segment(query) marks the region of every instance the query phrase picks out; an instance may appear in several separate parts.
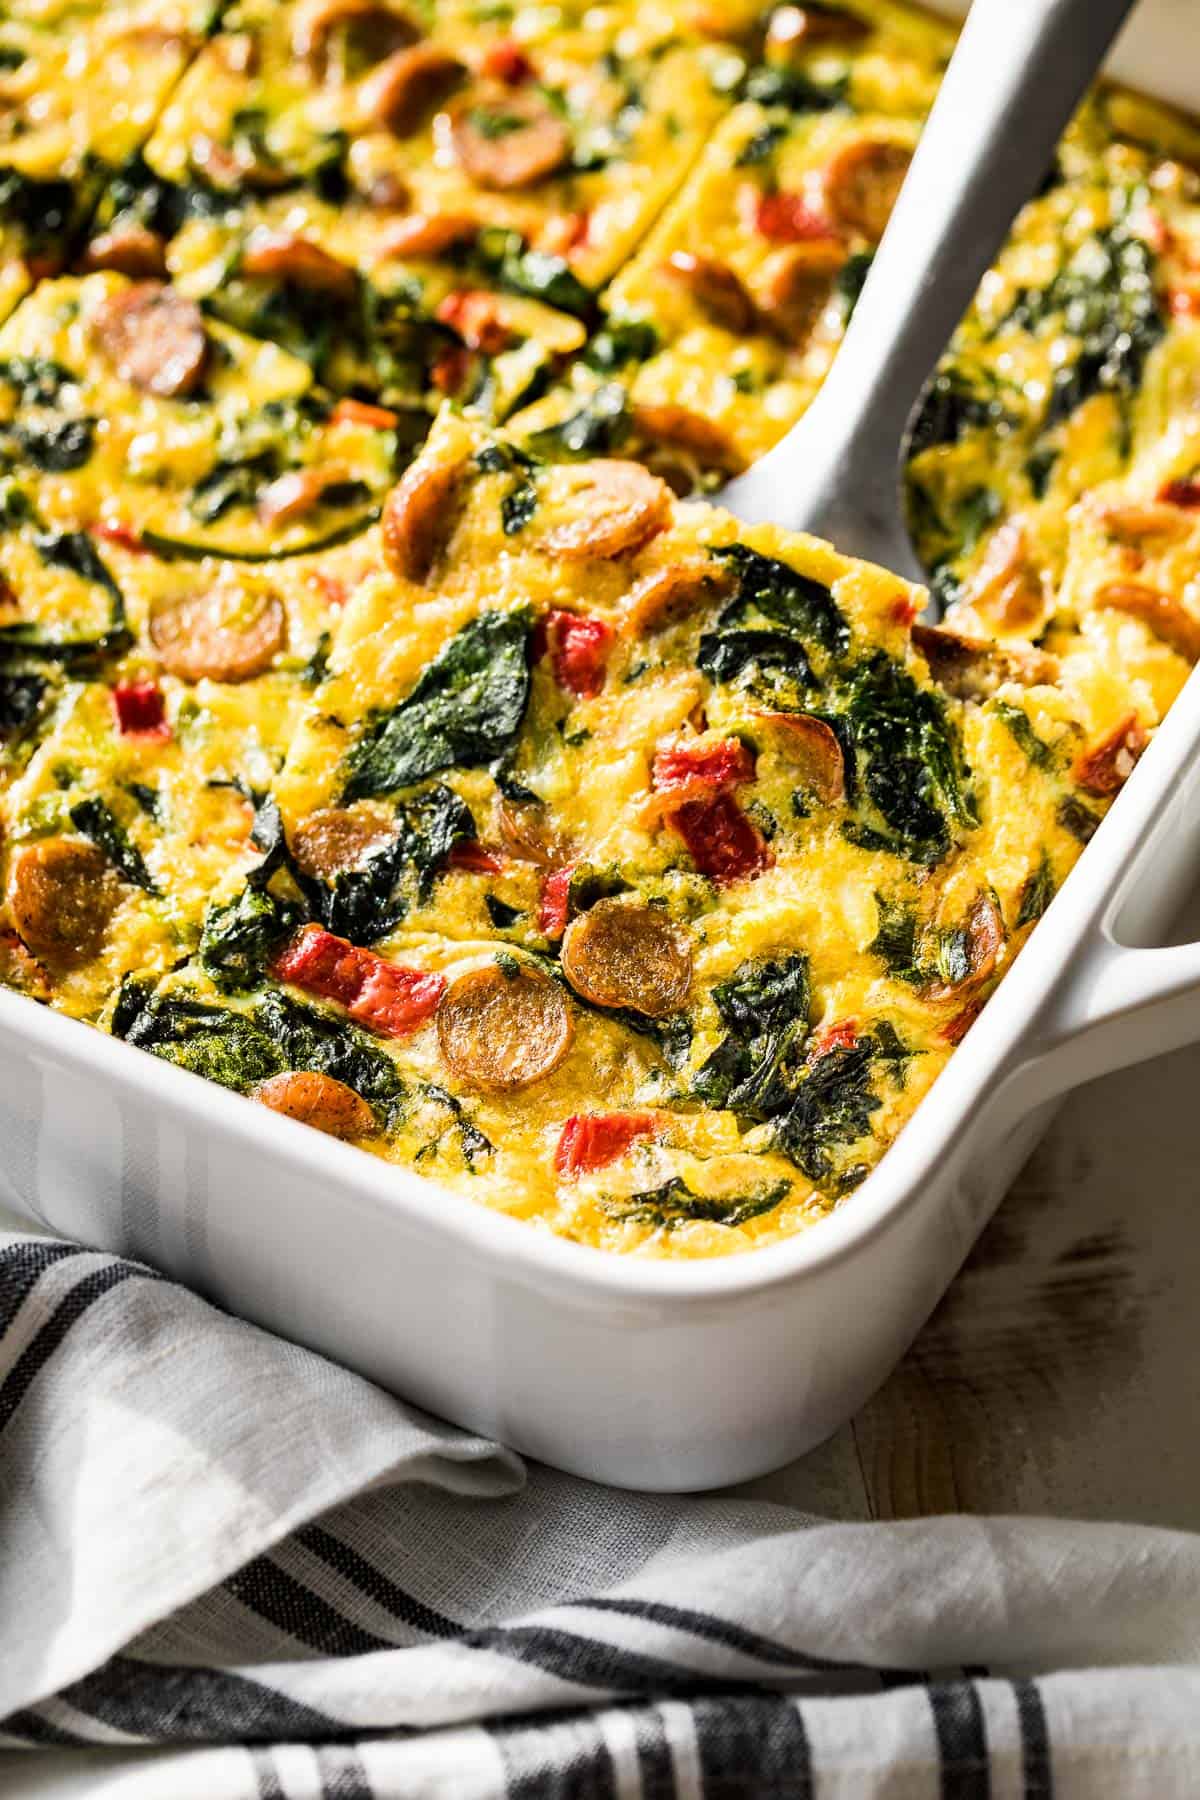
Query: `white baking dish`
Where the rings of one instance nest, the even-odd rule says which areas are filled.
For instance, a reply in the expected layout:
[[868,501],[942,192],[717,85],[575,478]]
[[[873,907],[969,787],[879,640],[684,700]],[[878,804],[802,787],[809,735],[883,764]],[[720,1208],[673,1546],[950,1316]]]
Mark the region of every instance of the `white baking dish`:
[[[11,1205],[36,1224],[159,1264],[232,1310],[336,1357],[433,1410],[569,1470],[620,1484],[655,1489],[701,1488],[749,1477],[785,1462],[833,1431],[879,1384],[925,1320],[1068,1087],[1200,1036],[1200,945],[1151,949],[1190,887],[1200,831],[1200,670],[1196,673],[1006,980],[881,1166],[835,1215],[797,1239],[751,1254],[682,1266],[608,1257],[500,1216],[11,994],[0,991],[0,1169]],[[1160,0],[1134,19],[1136,69],[1180,67],[1179,48],[1197,34],[1194,0]]]

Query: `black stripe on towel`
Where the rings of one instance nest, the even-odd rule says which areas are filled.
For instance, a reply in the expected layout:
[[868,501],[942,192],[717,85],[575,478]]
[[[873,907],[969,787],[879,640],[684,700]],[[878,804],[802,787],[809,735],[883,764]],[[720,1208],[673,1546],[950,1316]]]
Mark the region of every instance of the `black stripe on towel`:
[[78,1710],[111,1727],[158,1742],[190,1742],[318,1741],[347,1736],[348,1726],[261,1683],[223,1670],[151,1664],[118,1655],[91,1675],[62,1690],[61,1697]]
[[579,1600],[572,1604],[590,1609],[617,1612],[695,1636],[777,1666],[829,1672],[877,1673],[862,1665],[843,1663],[815,1657],[763,1636],[734,1622],[700,1611],[632,1597],[615,1596]]
[[468,1628],[425,1604],[394,1583],[361,1555],[320,1526],[310,1525],[295,1531],[292,1541],[301,1545],[364,1595],[410,1628],[425,1635],[442,1638],[457,1638]]
[[8,1424],[37,1375],[61,1345],[71,1328],[91,1306],[114,1288],[131,1278],[163,1279],[158,1273],[141,1265],[125,1262],[111,1262],[87,1275],[69,1290],[17,1359],[0,1385],[0,1432]]
[[1052,1800],[1053,1780],[1048,1726],[1041,1694],[1036,1682],[1027,1678],[1013,1682],[1022,1750],[1023,1787],[1025,1800]]
[[641,1783],[641,1800],[675,1800],[676,1790],[671,1754],[662,1717],[657,1708],[645,1708],[632,1714],[639,1774]]
[[989,1800],[991,1785],[984,1713],[977,1689],[970,1680],[931,1683],[927,1689],[941,1761],[941,1800]]
[[15,1244],[0,1253],[0,1337],[7,1331],[44,1271],[58,1261],[86,1253],[78,1246],[72,1244],[36,1241]]
[[268,1558],[260,1555],[223,1583],[224,1590],[253,1612],[299,1642],[326,1656],[350,1656],[397,1648],[393,1642],[366,1631]]
[[319,1749],[316,1754],[321,1784],[321,1800],[373,1800],[373,1791],[367,1777],[365,1768],[357,1751],[350,1746]]
[[30,1744],[78,1747],[86,1745],[89,1740],[44,1720],[35,1709],[23,1709],[9,1715],[0,1726],[5,1734],[23,1739]]
[[796,1705],[778,1696],[726,1696],[696,1701],[692,1708],[704,1800],[799,1800],[812,1800],[813,1788],[810,1750],[803,1721]]
[[278,1776],[272,1754],[269,1750],[257,1750],[249,1752],[257,1783],[257,1800],[288,1800]]
[[616,1800],[616,1781],[610,1753],[594,1717],[582,1716],[530,1724],[526,1722],[493,1726],[490,1732],[503,1764],[506,1800]]

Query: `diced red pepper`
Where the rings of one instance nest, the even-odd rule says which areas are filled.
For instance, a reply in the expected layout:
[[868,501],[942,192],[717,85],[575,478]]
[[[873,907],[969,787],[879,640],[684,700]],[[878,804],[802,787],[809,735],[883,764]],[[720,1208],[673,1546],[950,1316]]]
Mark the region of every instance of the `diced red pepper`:
[[531,79],[534,74],[534,65],[524,51],[512,39],[505,39],[490,47],[483,58],[482,67],[484,74],[510,86],[517,86]]
[[1173,317],[1190,317],[1200,313],[1200,286],[1189,285],[1170,287],[1167,297],[1168,309]]
[[389,409],[348,397],[339,400],[330,414],[330,423],[352,423],[382,429],[390,429],[399,422],[399,414]]
[[816,1061],[835,1049],[850,1049],[858,1042],[858,1028],[855,1020],[847,1019],[835,1023],[819,1031],[813,1039],[808,1052],[808,1062]]
[[157,684],[151,681],[119,682],[113,688],[113,701],[119,729],[122,735],[136,735],[150,738],[165,739],[170,737],[170,727],[165,717],[164,697]]
[[314,995],[341,1004],[352,1019],[385,1036],[404,1037],[416,1031],[433,1016],[447,985],[443,975],[415,970],[388,961],[310,923],[276,956],[271,970],[278,980],[289,982]]
[[894,599],[889,608],[890,618],[902,625],[909,626],[916,620],[922,609],[923,602],[919,594],[909,595],[901,594]]
[[588,211],[578,210],[551,215],[547,220],[537,236],[537,249],[548,254],[565,256],[588,241],[590,230],[590,215]]
[[720,885],[728,885],[760,873],[773,865],[774,858],[762,836],[732,795],[725,793],[707,801],[688,802],[667,814],[665,821],[683,840],[698,870]]
[[615,634],[613,628],[602,620],[563,609],[553,609],[540,622],[535,640],[535,655],[549,652],[555,676],[559,684],[579,698],[592,698],[603,689],[607,655]]
[[677,792],[680,803],[692,800],[701,801],[754,779],[755,759],[753,752],[738,739],[726,739],[715,742],[683,741],[665,745],[656,752],[652,766],[652,783],[656,791]]
[[649,1113],[572,1115],[565,1123],[555,1151],[554,1164],[557,1174],[568,1179],[603,1168],[618,1159],[636,1139],[654,1134],[658,1127],[656,1115]]
[[790,243],[838,238],[837,230],[829,218],[797,193],[778,192],[762,195],[757,204],[755,222],[759,233],[775,243]]
[[538,927],[544,936],[556,941],[563,935],[569,918],[570,886],[574,870],[573,864],[554,870],[546,876],[542,885],[538,918]]
[[135,527],[117,522],[95,521],[90,528],[92,535],[138,554],[150,554]]
[[492,356],[504,350],[511,341],[513,334],[500,315],[498,298],[485,290],[453,290],[439,303],[435,315],[438,321],[456,332],[468,348]]
[[1200,509],[1200,481],[1188,478],[1181,478],[1167,481],[1159,491],[1158,497],[1162,502],[1189,509]]
[[439,352],[430,369],[430,379],[434,387],[441,393],[450,397],[455,396],[463,387],[471,362],[471,353],[464,345],[455,343],[446,346]]
[[447,867],[477,873],[498,873],[503,867],[502,858],[477,840],[455,843],[447,858]]

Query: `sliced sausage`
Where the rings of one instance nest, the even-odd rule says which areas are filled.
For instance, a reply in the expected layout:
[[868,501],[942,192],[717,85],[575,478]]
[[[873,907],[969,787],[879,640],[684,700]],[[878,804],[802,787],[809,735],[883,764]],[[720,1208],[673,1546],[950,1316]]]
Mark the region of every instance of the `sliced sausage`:
[[97,954],[118,897],[117,878],[100,848],[84,840],[59,837],[45,839],[16,850],[9,872],[6,895],[10,914],[21,939],[38,956],[52,963],[71,965]]
[[205,678],[234,684],[260,675],[286,645],[287,621],[282,601],[272,592],[246,593],[231,583],[219,585],[165,605],[151,616],[149,634],[165,670],[186,682],[196,682]]
[[266,525],[287,525],[307,515],[321,504],[328,490],[345,485],[351,478],[347,470],[340,465],[326,464],[291,470],[274,480],[260,493],[256,507],[257,516]]
[[263,232],[253,234],[242,251],[239,270],[243,275],[281,280],[301,289],[345,299],[353,298],[356,287],[355,271],[310,240],[290,232]]
[[1007,521],[995,531],[988,544],[982,561],[968,583],[965,598],[972,606],[983,609],[1007,629],[1029,630],[1042,618],[1048,602],[1047,588],[1040,575],[1031,565],[1024,526],[1015,518]]
[[475,241],[480,229],[479,221],[469,216],[451,213],[435,214],[414,213],[393,222],[382,236],[379,248],[381,257],[441,257],[451,250]]
[[798,778],[801,787],[823,803],[830,804],[843,799],[845,792],[845,760],[842,747],[837,735],[828,723],[809,714],[761,712],[755,715],[770,738],[771,743]]
[[949,694],[964,700],[986,700],[1005,682],[1015,682],[1025,686],[1050,685],[1057,681],[1061,670],[1056,659],[1031,647],[999,644],[974,638],[940,627],[917,624],[912,625],[912,642],[928,664],[933,679]]
[[1100,796],[1114,794],[1123,786],[1148,743],[1148,734],[1135,713],[1130,712],[1097,743],[1088,747],[1074,762],[1071,773],[1075,782],[1087,792]]
[[363,114],[397,136],[408,137],[418,129],[429,109],[445,96],[463,72],[463,65],[451,51],[428,43],[420,43],[397,51],[380,64],[360,85],[358,99]]
[[1099,608],[1117,611],[1138,619],[1156,636],[1170,648],[1193,663],[1200,659],[1200,621],[1171,595],[1141,583],[1117,581],[1104,585],[1096,595],[1095,604]]
[[369,813],[346,808],[319,809],[307,817],[291,835],[290,846],[294,861],[303,874],[315,879],[329,878],[345,870],[357,867],[369,854],[394,836],[393,828],[382,819]]
[[536,90],[513,90],[498,84],[485,84],[464,95],[450,110],[450,140],[456,158],[463,171],[480,187],[502,191],[529,187],[557,172],[571,153],[571,136],[565,123]]
[[376,1122],[370,1106],[350,1087],[325,1073],[316,1071],[291,1071],[268,1078],[251,1090],[251,1097],[272,1110],[340,1139],[349,1139],[367,1135],[374,1131]]
[[572,466],[562,465],[549,469],[542,481],[543,498],[547,505],[563,507],[571,516],[539,538],[538,549],[567,560],[611,559],[636,551],[669,522],[672,497],[667,485],[638,463],[617,459],[599,459]]
[[493,964],[462,976],[450,985],[442,999],[437,1014],[437,1031],[442,1056],[448,1067],[459,1079],[490,1092],[512,1092],[527,1088],[556,1070],[570,1048],[574,1032],[570,1009],[559,984],[533,967],[506,968]]
[[713,324],[738,336],[752,332],[756,323],[756,309],[752,299],[735,271],[715,259],[680,250],[671,254],[662,266],[662,273],[689,294],[699,311]]
[[380,0],[311,0],[295,9],[291,45],[294,57],[307,64],[318,81],[326,81],[335,68],[330,53],[334,37],[340,38],[352,62],[373,63],[414,42],[421,35],[417,26],[402,9],[385,4]]
[[782,5],[773,10],[768,23],[766,46],[769,57],[786,57],[827,43],[853,43],[868,35],[870,28],[867,22],[852,13],[831,6],[813,5],[808,6]]
[[1124,544],[1137,544],[1147,537],[1173,538],[1185,535],[1192,529],[1194,521],[1184,508],[1160,500],[1151,502],[1108,502],[1097,508],[1097,514],[1108,536]]
[[680,1010],[687,1003],[692,981],[692,955],[680,932],[661,909],[611,898],[601,900],[566,927],[561,954],[563,972],[572,987],[584,998],[603,1007],[627,1007],[654,1018]]
[[199,306],[163,283],[147,280],[115,293],[103,302],[92,319],[93,335],[123,381],[161,397],[189,395],[199,383],[207,362],[208,340]]
[[631,409],[635,432],[651,444],[676,449],[696,458],[703,467],[733,473],[741,471],[743,459],[722,427],[700,413],[675,403],[638,403]]
[[733,578],[723,566],[696,556],[654,571],[640,579],[625,598],[622,609],[625,629],[635,636],[662,630],[706,606],[732,589]]
[[165,242],[161,235],[142,226],[129,224],[100,233],[88,243],[82,259],[82,267],[87,270],[110,270],[134,279],[161,277],[166,273]]
[[409,581],[424,582],[449,535],[451,505],[462,475],[462,463],[455,461],[420,459],[409,467],[385,500],[382,518],[382,537],[385,561],[392,572]]
[[850,142],[834,155],[824,172],[824,187],[827,206],[834,219],[844,227],[858,232],[874,242],[881,239],[911,162],[911,150],[890,139],[864,136]]
[[801,347],[806,344],[830,301],[834,277],[845,261],[844,249],[838,240],[816,240],[788,245],[773,253],[767,261],[760,286],[760,308],[762,321],[777,339],[790,347]]
[[960,999],[973,993],[994,973],[1006,934],[999,908],[993,896],[987,893],[980,893],[973,903],[962,926],[954,934],[957,967],[921,988],[922,997],[935,1004]]

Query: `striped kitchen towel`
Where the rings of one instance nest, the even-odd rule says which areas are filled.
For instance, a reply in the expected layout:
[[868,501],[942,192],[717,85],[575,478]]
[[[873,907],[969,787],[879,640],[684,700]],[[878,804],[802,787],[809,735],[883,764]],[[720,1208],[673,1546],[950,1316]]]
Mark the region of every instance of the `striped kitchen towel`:
[[436,1800],[618,1800],[748,1796],[1099,1800],[1200,1795],[1200,1538],[1159,1530],[1047,1521],[951,1518],[892,1525],[833,1524],[746,1501],[629,1496],[524,1464],[508,1452],[432,1420],[323,1360],[231,1318],[143,1266],[49,1239],[3,1237],[0,1260],[0,1794],[40,1800]]

